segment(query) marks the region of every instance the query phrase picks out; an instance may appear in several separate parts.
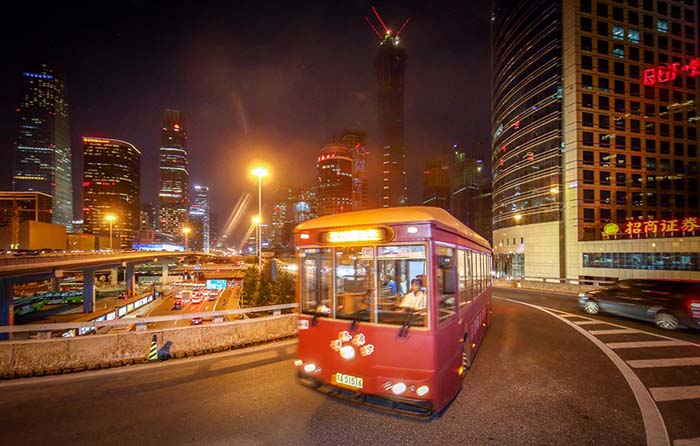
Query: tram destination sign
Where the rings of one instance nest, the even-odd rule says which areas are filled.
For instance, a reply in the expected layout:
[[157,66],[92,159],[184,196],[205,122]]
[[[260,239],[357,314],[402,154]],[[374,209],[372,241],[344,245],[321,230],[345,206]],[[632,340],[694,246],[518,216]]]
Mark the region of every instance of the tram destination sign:
[[344,243],[361,242],[384,241],[390,240],[393,234],[386,228],[359,228],[355,229],[349,229],[326,231],[319,234],[320,241],[324,243]]

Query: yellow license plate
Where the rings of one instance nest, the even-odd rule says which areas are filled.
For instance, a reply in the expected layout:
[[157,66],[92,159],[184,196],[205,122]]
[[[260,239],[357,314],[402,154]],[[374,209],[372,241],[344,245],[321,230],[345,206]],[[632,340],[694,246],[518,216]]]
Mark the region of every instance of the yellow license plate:
[[348,387],[360,389],[363,388],[363,378],[349,375],[341,373],[336,373],[333,375],[335,384]]

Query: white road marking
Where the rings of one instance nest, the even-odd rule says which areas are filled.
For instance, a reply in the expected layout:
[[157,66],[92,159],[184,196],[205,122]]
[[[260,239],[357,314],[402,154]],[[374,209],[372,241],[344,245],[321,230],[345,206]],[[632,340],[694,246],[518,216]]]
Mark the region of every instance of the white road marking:
[[604,343],[588,331],[563,317],[552,312],[546,308],[516,300],[496,297],[498,299],[535,308],[556,318],[573,328],[588,339],[602,351],[608,357],[621,373],[627,382],[634,395],[640,409],[645,430],[647,446],[670,446],[670,441],[666,427],[658,408],[651,395],[639,378],[629,366],[611,349]]
[[677,386],[675,387],[658,387],[649,389],[655,401],[659,402],[681,400],[696,399],[700,399],[700,386]]
[[664,367],[687,366],[691,366],[700,365],[700,357],[685,357],[681,358],[668,358],[658,359],[636,360],[632,360],[626,361],[632,368],[649,368]]
[[588,325],[601,324],[605,324],[605,322],[603,322],[595,320],[586,320],[582,321],[573,321],[575,324],[580,325]]
[[587,332],[591,334],[594,335],[619,334],[625,334],[640,333],[639,331],[632,329],[605,329],[601,330],[591,330]]
[[700,446],[700,437],[696,437],[698,438],[686,439],[682,439],[676,440],[673,442],[673,446]]
[[677,340],[665,340],[661,341],[651,341],[629,342],[624,342],[608,343],[606,344],[609,348],[614,349],[639,348],[656,347],[690,346],[695,347],[699,347],[698,345],[693,343]]

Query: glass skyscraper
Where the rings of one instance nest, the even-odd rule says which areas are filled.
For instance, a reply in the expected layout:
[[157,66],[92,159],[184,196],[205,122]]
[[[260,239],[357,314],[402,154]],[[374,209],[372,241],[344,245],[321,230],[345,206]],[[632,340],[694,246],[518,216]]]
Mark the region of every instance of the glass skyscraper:
[[84,157],[83,208],[83,232],[108,237],[110,224],[106,217],[111,214],[116,217],[112,224],[113,237],[119,238],[121,247],[129,249],[137,238],[140,222],[140,151],[130,143],[115,139],[83,137]]
[[187,136],[180,111],[165,109],[161,134],[160,161],[159,216],[160,232],[183,239],[182,230],[187,223],[189,210],[188,201],[189,179],[188,165]]
[[700,222],[698,145],[700,66],[698,55],[698,1],[633,0],[622,1],[586,0],[535,1],[497,0],[492,3],[492,101],[493,239],[497,272],[508,276],[589,280],[611,280],[625,278],[700,278]]
[[27,65],[21,76],[20,101],[17,111],[17,131],[13,169],[12,187],[14,191],[31,191],[40,192],[50,195],[53,199],[52,223],[62,225],[70,228],[73,218],[72,162],[68,107],[65,80],[54,68],[45,64]]

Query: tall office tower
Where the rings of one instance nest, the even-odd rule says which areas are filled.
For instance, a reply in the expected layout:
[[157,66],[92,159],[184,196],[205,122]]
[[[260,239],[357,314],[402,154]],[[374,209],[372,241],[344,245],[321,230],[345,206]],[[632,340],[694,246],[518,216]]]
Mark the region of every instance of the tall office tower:
[[155,231],[156,225],[156,214],[154,205],[151,203],[142,203],[140,210],[140,220],[139,229],[142,231]]
[[111,222],[113,237],[118,237],[122,248],[131,248],[133,242],[137,239],[140,223],[140,151],[130,143],[114,139],[90,137],[83,137],[84,180],[83,185],[83,232],[109,237],[110,225],[107,216],[112,215],[116,218]]
[[498,272],[506,275],[574,279],[607,279],[633,277],[699,278],[700,266],[700,230],[698,194],[698,103],[700,64],[698,57],[697,1],[632,1],[626,2],[574,0],[520,2],[515,0],[496,0],[492,5],[492,94],[493,238]]
[[65,80],[54,68],[44,64],[27,66],[21,77],[20,102],[17,111],[17,128],[12,185],[13,191],[27,191],[40,192],[50,195],[53,199],[53,210],[52,223],[71,227],[73,215],[72,162],[69,126],[69,116]]
[[[490,182],[486,173],[483,161],[478,158],[455,143],[450,154],[452,210],[454,216],[486,238],[491,239],[490,229],[492,214],[490,205],[486,208],[482,205],[476,206],[474,200],[486,193],[490,193]],[[489,221],[488,225],[481,224],[477,230],[477,221],[485,221]]]
[[348,147],[352,160],[352,204],[353,210],[363,210],[368,208],[368,191],[366,173],[366,164],[368,153],[365,147],[365,133],[360,131],[346,131],[341,137],[341,141]]
[[289,186],[277,186],[274,191],[274,203],[270,220],[270,242],[275,251],[288,252],[293,252],[293,230],[295,226],[304,221],[318,217],[317,212],[316,193],[311,187],[304,188]]
[[188,216],[188,191],[189,184],[187,136],[180,111],[165,109],[161,136],[160,159],[159,217],[159,228],[161,232],[178,238],[183,238],[182,231],[187,222]]
[[371,8],[382,27],[384,33],[380,33],[367,17],[364,17],[379,39],[379,45],[375,59],[375,70],[378,84],[377,91],[379,135],[383,152],[382,164],[383,168],[382,201],[382,207],[407,206],[407,184],[404,133],[404,95],[406,59],[406,51],[401,45],[400,34],[406,26],[408,18],[396,33],[390,30],[375,9]]
[[426,206],[440,207],[448,211],[451,211],[449,166],[445,150],[443,149],[440,154],[432,159],[425,161],[425,167],[423,173],[423,199],[422,204]]
[[321,151],[317,161],[319,216],[336,214],[352,210],[352,159],[346,146],[341,143],[328,143]]
[[211,246],[210,235],[210,219],[209,188],[206,186],[194,185],[190,202],[189,218],[192,233],[189,237],[190,248],[194,250],[199,250],[208,253]]

